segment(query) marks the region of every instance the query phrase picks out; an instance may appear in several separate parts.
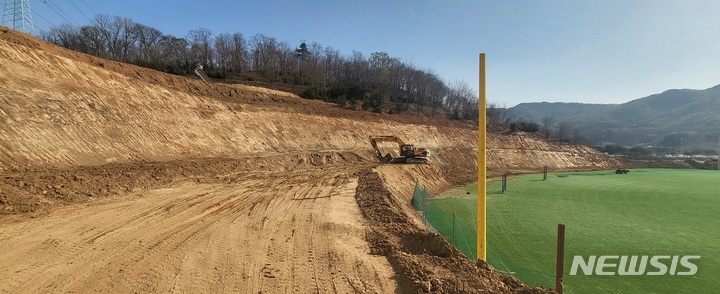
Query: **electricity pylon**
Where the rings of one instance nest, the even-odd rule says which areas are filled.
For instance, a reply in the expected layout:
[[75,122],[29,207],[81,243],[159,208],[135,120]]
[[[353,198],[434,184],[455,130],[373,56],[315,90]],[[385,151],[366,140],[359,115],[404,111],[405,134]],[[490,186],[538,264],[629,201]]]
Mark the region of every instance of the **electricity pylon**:
[[4,6],[3,20],[2,25],[15,30],[21,31],[28,34],[34,34],[34,28],[29,0],[6,0]]

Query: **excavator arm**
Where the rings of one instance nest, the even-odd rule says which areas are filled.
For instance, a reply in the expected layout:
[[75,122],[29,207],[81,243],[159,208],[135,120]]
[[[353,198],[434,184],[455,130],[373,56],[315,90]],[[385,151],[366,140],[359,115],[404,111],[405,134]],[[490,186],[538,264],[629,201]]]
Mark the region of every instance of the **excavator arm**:
[[377,137],[369,136],[370,142],[373,148],[376,157],[379,161],[384,162],[389,162],[392,160],[392,156],[388,153],[384,158],[376,142],[394,142],[402,146],[405,143],[401,139],[395,136],[379,136]]
[[[424,158],[428,156],[428,151],[423,148],[419,148],[416,150],[414,146],[407,144],[401,139],[395,136],[376,136],[378,137],[369,136],[370,142],[373,148],[375,155],[380,162],[403,163],[425,163],[428,161]],[[377,144],[379,142],[390,142],[399,144],[401,157],[394,158],[389,154],[383,156]]]

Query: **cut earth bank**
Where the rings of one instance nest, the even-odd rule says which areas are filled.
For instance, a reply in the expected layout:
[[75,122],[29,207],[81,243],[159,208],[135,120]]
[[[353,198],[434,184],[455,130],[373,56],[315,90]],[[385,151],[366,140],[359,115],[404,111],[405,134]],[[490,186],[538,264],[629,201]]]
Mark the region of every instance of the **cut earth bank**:
[[[0,28],[0,169],[0,247],[0,273],[5,277],[0,292],[90,292],[300,292],[442,292],[543,293],[484,265],[469,261],[440,236],[429,232],[409,203],[416,178],[434,193],[473,180],[477,170],[477,127],[470,123],[409,115],[390,115],[344,110],[327,103],[302,99],[292,94],[253,86],[212,84],[72,52],[5,28]],[[488,167],[492,174],[536,170],[546,165],[556,169],[614,168],[618,163],[586,147],[550,143],[530,134],[491,134],[488,138]],[[432,152],[431,165],[377,165],[367,139],[369,135],[396,135]],[[389,151],[395,146],[380,146]]]

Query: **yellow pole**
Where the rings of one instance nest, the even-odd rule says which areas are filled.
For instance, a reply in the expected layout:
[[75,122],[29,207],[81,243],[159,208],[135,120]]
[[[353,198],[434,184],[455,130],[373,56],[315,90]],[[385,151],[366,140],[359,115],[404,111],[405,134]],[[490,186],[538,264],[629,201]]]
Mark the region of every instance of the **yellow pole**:
[[480,56],[479,98],[478,105],[479,114],[478,131],[478,178],[477,232],[477,258],[486,262],[486,86],[485,63],[485,53],[481,53]]

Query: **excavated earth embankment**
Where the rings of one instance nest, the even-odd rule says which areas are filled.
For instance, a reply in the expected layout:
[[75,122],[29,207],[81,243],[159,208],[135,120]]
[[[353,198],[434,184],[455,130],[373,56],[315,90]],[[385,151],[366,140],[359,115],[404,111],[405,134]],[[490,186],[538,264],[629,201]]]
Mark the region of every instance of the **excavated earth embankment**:
[[[541,289],[530,289],[518,281],[465,258],[440,236],[427,231],[408,201],[417,178],[435,192],[470,181],[477,172],[477,128],[470,123],[407,115],[386,115],[344,110],[324,102],[303,100],[293,94],[250,86],[211,84],[68,51],[5,28],[0,28],[0,219],[0,275],[4,276],[0,292],[216,292],[275,293],[338,292],[342,293],[435,292],[545,292]],[[536,169],[546,165],[559,169],[613,168],[617,163],[589,148],[548,143],[530,134],[491,134],[488,139],[488,169],[497,173]],[[378,165],[372,158],[369,135],[395,135],[432,151],[431,165]],[[386,152],[397,146],[381,145]]]

